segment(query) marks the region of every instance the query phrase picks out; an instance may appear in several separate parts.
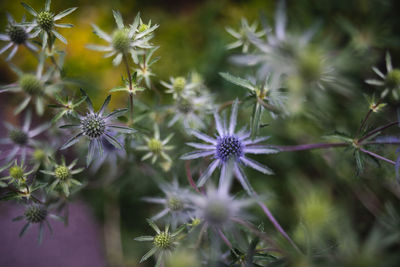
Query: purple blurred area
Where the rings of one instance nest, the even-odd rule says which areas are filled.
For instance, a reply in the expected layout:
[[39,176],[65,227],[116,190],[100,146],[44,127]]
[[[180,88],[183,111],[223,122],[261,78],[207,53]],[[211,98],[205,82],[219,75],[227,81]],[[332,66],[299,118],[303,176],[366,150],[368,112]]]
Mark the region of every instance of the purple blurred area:
[[100,267],[106,265],[104,257],[101,229],[92,215],[90,208],[82,202],[78,201],[69,205],[69,224],[66,228],[62,222],[50,218],[48,219],[53,229],[53,236],[46,225],[43,241],[41,245],[38,244],[38,225],[32,225],[28,230],[23,237],[19,238],[18,235],[25,223],[24,221],[13,222],[10,220],[24,213],[24,206],[15,204],[5,203],[0,204],[0,267],[7,267],[86,267]]

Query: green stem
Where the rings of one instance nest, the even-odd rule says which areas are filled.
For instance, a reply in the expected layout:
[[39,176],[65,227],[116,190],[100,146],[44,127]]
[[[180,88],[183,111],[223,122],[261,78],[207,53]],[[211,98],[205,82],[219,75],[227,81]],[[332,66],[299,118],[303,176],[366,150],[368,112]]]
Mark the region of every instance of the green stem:
[[131,123],[133,123],[133,113],[134,109],[133,104],[133,89],[131,73],[129,68],[129,64],[126,56],[124,53],[123,58],[124,64],[126,68],[127,73],[128,77],[129,87],[130,94],[129,92],[130,104],[130,115]]

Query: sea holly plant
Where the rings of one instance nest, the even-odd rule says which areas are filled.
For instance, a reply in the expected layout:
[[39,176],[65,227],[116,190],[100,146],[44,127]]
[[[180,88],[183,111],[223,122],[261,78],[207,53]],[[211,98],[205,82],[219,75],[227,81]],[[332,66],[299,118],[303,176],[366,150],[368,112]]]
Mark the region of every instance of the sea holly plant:
[[128,109],[118,109],[108,114],[104,114],[112,96],[108,96],[105,100],[99,111],[95,112],[91,101],[86,92],[81,89],[81,91],[85,98],[88,108],[86,115],[79,115],[79,121],[72,124],[66,124],[59,127],[67,130],[67,128],[76,129],[80,131],[67,141],[60,149],[63,150],[77,143],[81,137],[87,137],[89,140],[89,147],[86,162],[87,166],[92,162],[95,152],[98,151],[102,157],[103,153],[103,147],[102,138],[104,138],[117,148],[122,149],[123,148],[119,141],[111,134],[116,131],[118,132],[133,133],[134,129],[111,122],[117,117],[125,113]]
[[[274,20],[263,16],[251,24],[243,17],[239,31],[227,26],[226,37],[237,39],[232,42],[227,39],[226,49],[235,54],[229,62],[234,65],[205,71],[203,66],[221,67],[218,58],[206,53],[206,65],[198,65],[179,73],[172,73],[172,68],[164,68],[165,72],[158,73],[162,43],[153,43],[159,24],[144,21],[137,12],[123,14],[133,19],[132,24],[124,23],[120,11],[111,11],[117,27],[108,34],[92,23],[93,32],[106,43],[88,44],[87,48],[105,53],[116,67],[122,64],[122,75],[102,77],[101,70],[86,68],[80,76],[93,73],[108,87],[97,88],[96,83],[68,82],[70,63],[58,42],[68,43],[56,28],[71,28],[73,24],[57,23],[77,9],[73,7],[57,14],[50,9],[49,0],[39,12],[23,2],[23,8],[34,18],[17,22],[9,14],[7,28],[0,38],[5,44],[0,51],[9,67],[19,76],[13,83],[1,85],[6,130],[0,140],[0,201],[12,201],[24,206],[25,211],[14,220],[25,220],[20,237],[33,225],[39,225],[39,241],[44,241],[43,233],[50,217],[68,221],[68,205],[78,197],[95,195],[103,209],[105,244],[110,266],[126,265],[122,252],[129,251],[124,247],[113,247],[131,236],[119,226],[132,227],[123,221],[127,206],[119,201],[144,201],[145,208],[134,207],[135,222],[147,221],[156,234],[135,238],[148,251],[138,261],[161,266],[274,266],[299,264],[303,266],[318,266],[322,262],[330,266],[385,265],[376,251],[397,262],[392,251],[398,251],[396,210],[399,193],[395,178],[400,168],[400,158],[395,150],[400,143],[397,133],[400,122],[396,112],[399,84],[398,69],[394,66],[396,51],[387,51],[386,58],[380,60],[386,67],[386,73],[373,66],[380,79],[369,79],[369,73],[351,68],[354,62],[379,66],[373,56],[361,60],[341,44],[346,38],[325,38],[328,29],[315,34],[318,27],[314,26],[305,31],[294,31],[286,18],[285,1],[278,1]],[[35,69],[30,61],[23,70],[13,64],[23,62],[17,50],[22,46],[27,47],[34,56]],[[354,81],[367,79],[361,92],[355,85],[332,91],[346,83],[348,79]],[[301,198],[305,194],[314,195],[310,187],[325,193],[309,203]],[[364,243],[365,236],[372,240],[367,242],[368,257],[363,258]],[[360,218],[369,218],[360,228],[352,226]],[[220,41],[218,27],[214,27],[212,39]],[[347,209],[345,200],[351,201],[356,216]],[[83,188],[87,185],[95,194],[88,194]],[[103,92],[113,93],[112,109],[108,109],[112,97]],[[391,227],[381,225],[389,217]],[[382,51],[377,47],[371,50],[371,55]],[[81,57],[80,63],[86,64],[84,55],[73,55]],[[367,101],[361,102],[362,95],[366,95]],[[300,104],[308,109],[295,109]]]

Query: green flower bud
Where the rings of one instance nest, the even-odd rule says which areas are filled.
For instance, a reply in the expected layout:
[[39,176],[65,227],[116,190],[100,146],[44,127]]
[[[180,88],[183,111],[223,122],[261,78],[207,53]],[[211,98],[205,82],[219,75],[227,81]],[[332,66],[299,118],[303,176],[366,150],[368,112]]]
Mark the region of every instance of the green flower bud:
[[156,235],[153,242],[155,246],[162,249],[166,249],[171,248],[172,244],[172,240],[171,235],[167,232],[161,232],[161,233]]
[[18,180],[22,180],[24,177],[24,173],[23,169],[19,166],[12,166],[9,170],[9,174],[13,179]]
[[42,84],[41,83],[34,75],[30,74],[24,74],[19,80],[19,84],[23,91],[24,91],[29,94],[33,95],[34,94],[38,94],[42,92],[43,90]]
[[112,38],[112,44],[114,48],[120,52],[124,53],[128,52],[128,51],[130,47],[130,43],[131,39],[129,37],[129,29],[123,28],[125,29],[120,29],[115,31]]
[[168,198],[167,205],[170,210],[174,211],[178,211],[183,209],[184,205],[184,204],[181,199],[178,198],[174,196],[172,196]]
[[388,73],[385,80],[385,85],[391,89],[399,88],[400,86],[400,69],[394,69]]
[[147,24],[141,24],[138,29],[139,32],[143,32],[147,30],[149,27]]
[[173,89],[178,93],[182,92],[186,85],[186,79],[183,77],[178,77],[174,79],[173,85]]
[[69,178],[70,178],[71,174],[69,168],[65,166],[58,166],[55,170],[55,177],[60,180],[65,180]]
[[48,32],[52,30],[54,26],[54,23],[53,14],[47,11],[41,11],[37,16],[37,22],[40,27],[45,31]]
[[161,141],[155,138],[151,138],[148,143],[148,147],[150,151],[156,154],[161,152],[162,150],[162,145]]

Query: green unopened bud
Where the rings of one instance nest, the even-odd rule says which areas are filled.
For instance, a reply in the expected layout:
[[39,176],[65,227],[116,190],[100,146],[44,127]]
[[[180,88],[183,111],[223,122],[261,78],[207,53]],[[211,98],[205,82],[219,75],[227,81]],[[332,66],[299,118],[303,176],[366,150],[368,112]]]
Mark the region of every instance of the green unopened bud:
[[70,170],[69,171],[68,167],[64,166],[58,166],[55,170],[55,176],[57,179],[64,180],[68,179],[71,175]]
[[161,141],[155,138],[151,138],[148,143],[148,146],[149,150],[153,152],[154,153],[160,153],[162,150],[162,145]]
[[112,38],[112,44],[114,48],[120,52],[125,53],[129,51],[130,46],[129,29],[123,28],[125,29],[120,29],[115,31]]
[[30,74],[24,74],[19,80],[19,84],[23,91],[24,91],[29,94],[38,94],[42,92],[43,90],[42,84],[41,83],[34,75]]
[[186,85],[186,79],[183,77],[178,77],[174,79],[173,85],[173,89],[178,93],[182,92]]
[[141,24],[138,29],[139,32],[143,32],[147,30],[149,27],[147,24]]
[[44,161],[46,157],[46,153],[41,149],[36,149],[33,153],[33,157],[34,161],[39,162],[40,162]]
[[9,175],[14,179],[18,180],[22,180],[24,177],[24,173],[23,169],[19,166],[12,166],[9,170]]
[[51,31],[53,29],[54,23],[53,14],[47,11],[41,11],[37,16],[37,22],[40,27],[41,28],[47,32]]
[[178,211],[183,209],[184,205],[184,204],[181,199],[177,198],[179,197],[172,196],[168,198],[168,200],[167,204],[169,209],[173,211]]
[[389,88],[391,89],[400,88],[400,69],[394,69],[388,73],[385,80],[385,85]]
[[162,249],[166,249],[171,248],[172,244],[172,240],[171,235],[167,232],[161,232],[161,233],[155,236],[153,241],[155,246]]

